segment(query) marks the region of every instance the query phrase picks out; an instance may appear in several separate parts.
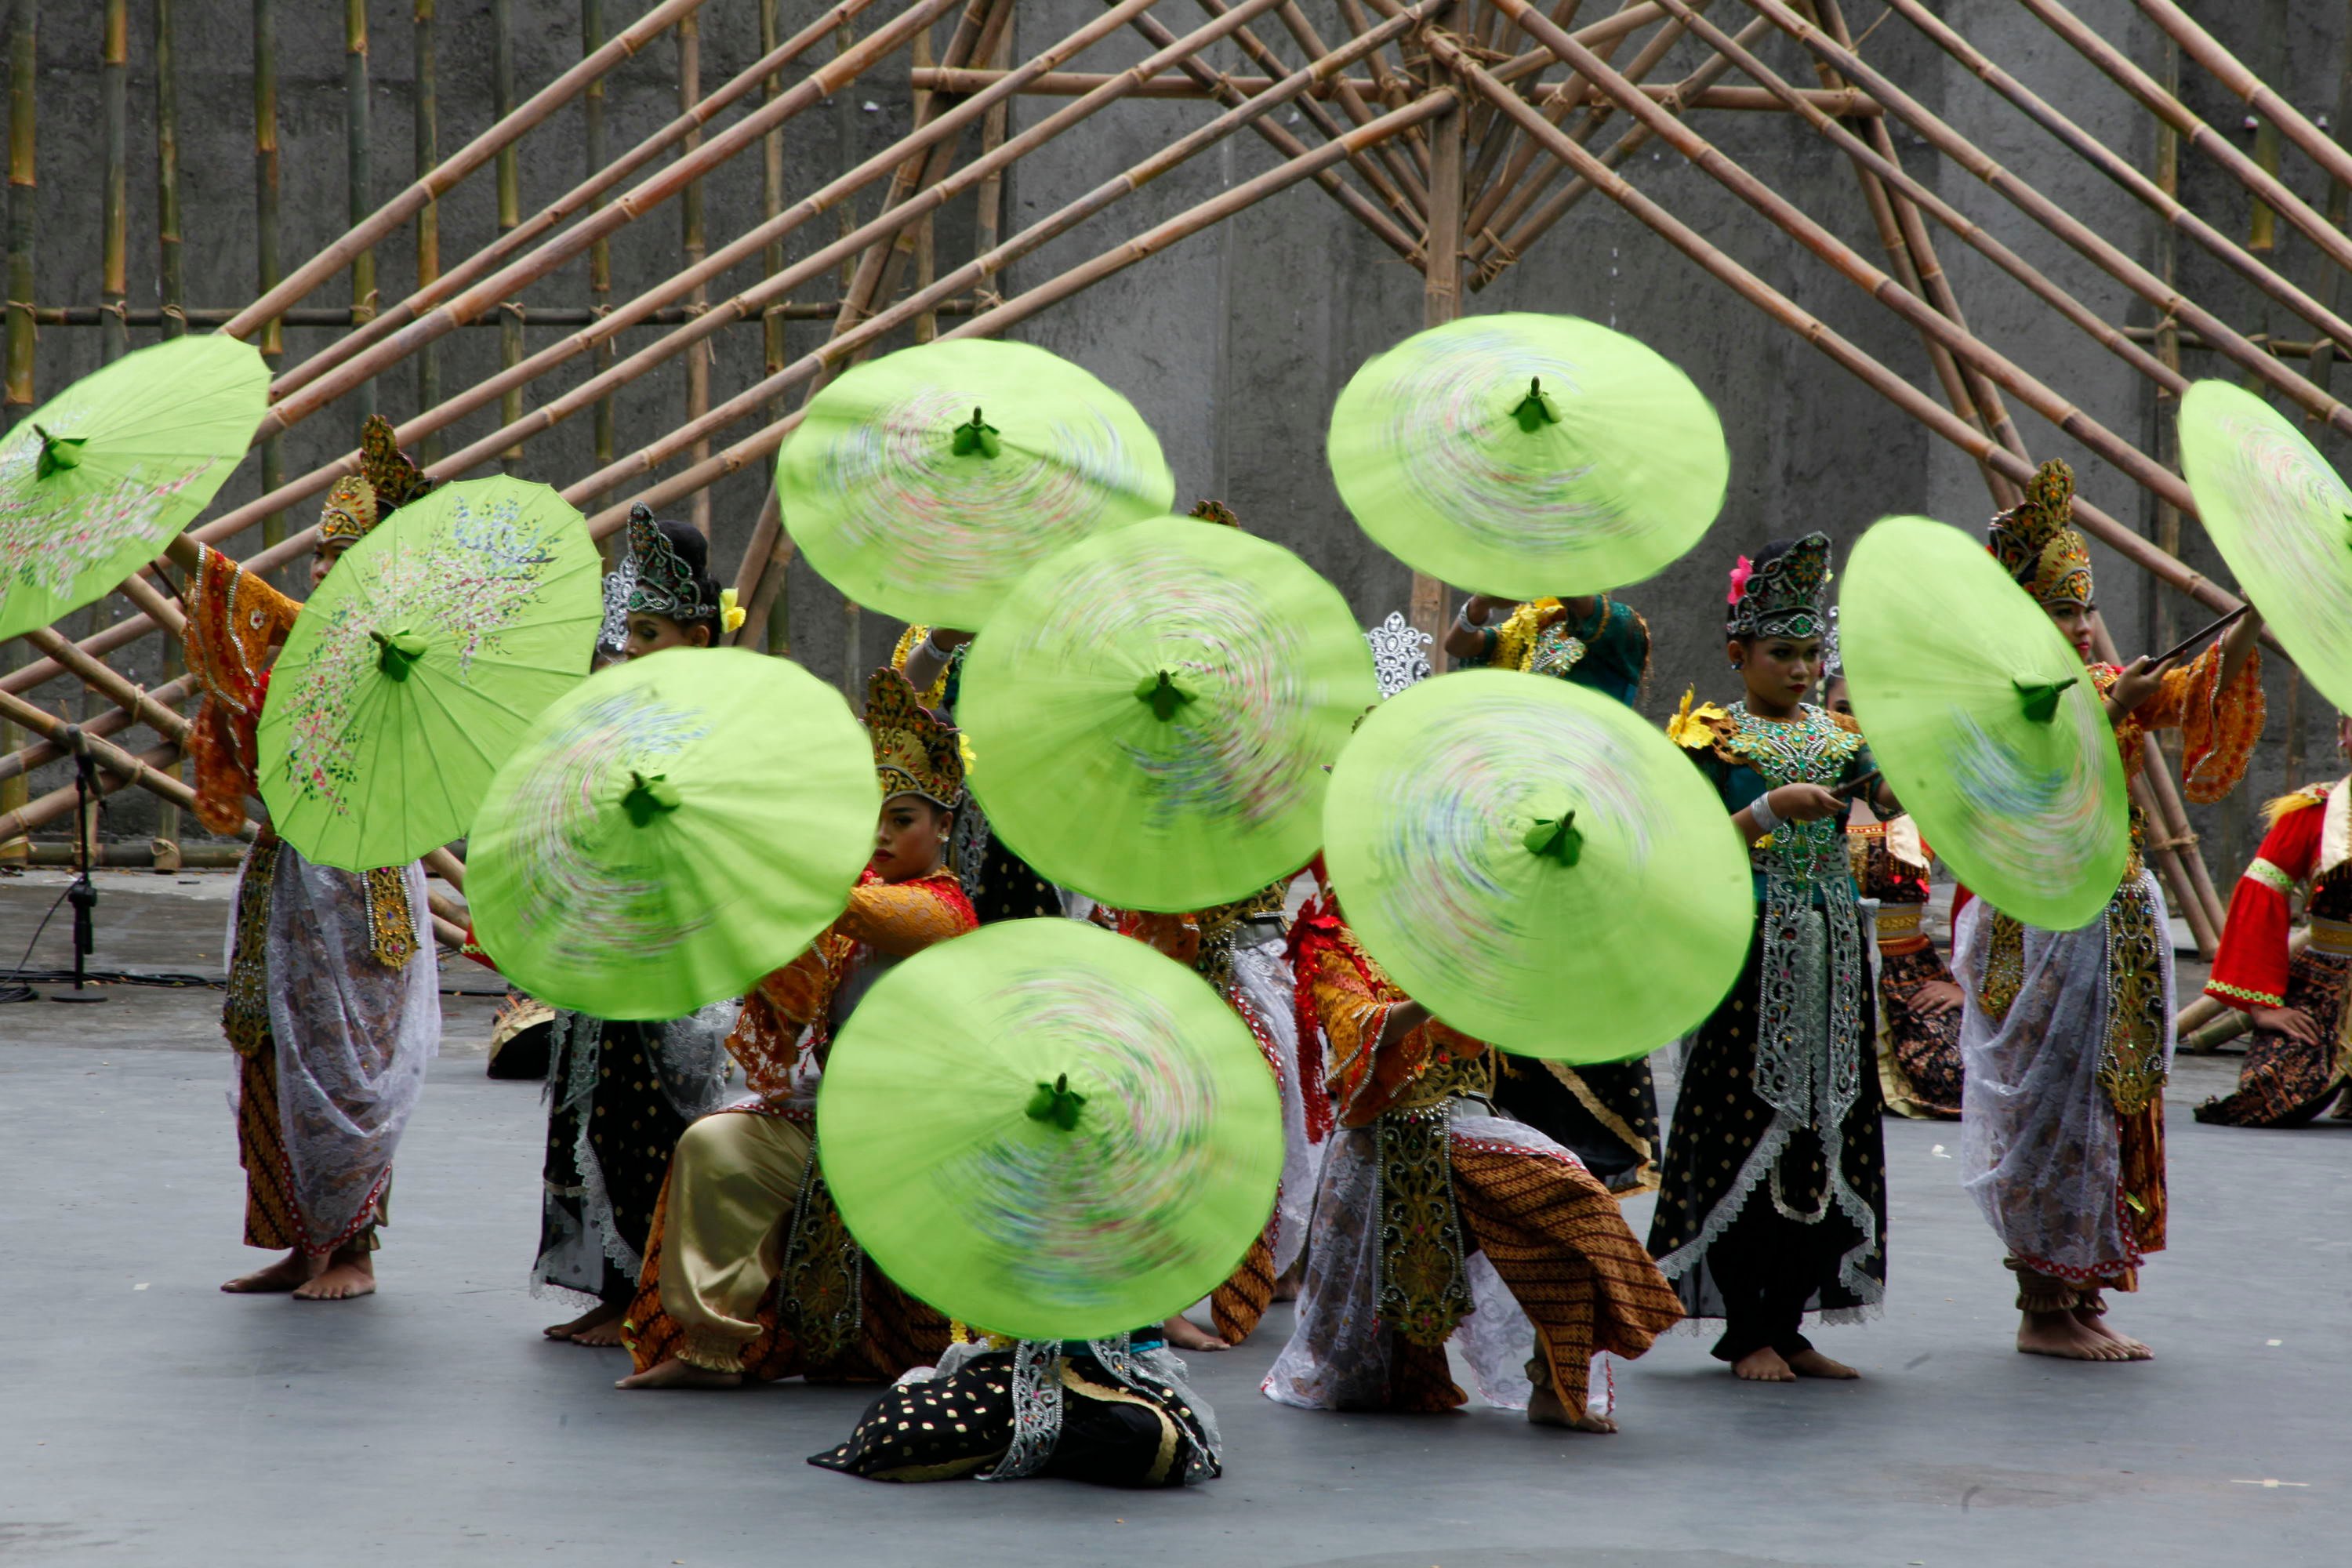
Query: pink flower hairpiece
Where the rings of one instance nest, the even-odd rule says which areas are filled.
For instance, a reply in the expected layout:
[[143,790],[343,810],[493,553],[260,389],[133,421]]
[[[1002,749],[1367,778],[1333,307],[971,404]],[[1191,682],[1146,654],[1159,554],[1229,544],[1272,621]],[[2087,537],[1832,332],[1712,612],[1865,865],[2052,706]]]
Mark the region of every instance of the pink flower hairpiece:
[[1729,574],[1729,591],[1727,596],[1727,604],[1736,605],[1741,601],[1746,584],[1754,572],[1749,557],[1741,554]]

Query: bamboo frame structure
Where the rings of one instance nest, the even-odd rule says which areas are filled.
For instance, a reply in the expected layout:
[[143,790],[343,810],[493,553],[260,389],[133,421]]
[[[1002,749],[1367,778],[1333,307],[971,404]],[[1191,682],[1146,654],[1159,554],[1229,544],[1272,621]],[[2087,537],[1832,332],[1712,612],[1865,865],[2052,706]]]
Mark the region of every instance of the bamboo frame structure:
[[[256,295],[191,305],[184,291],[172,0],[155,0],[158,296],[131,304],[126,86],[139,68],[125,0],[105,0],[99,35],[105,160],[98,301],[37,302],[35,5],[9,10],[10,110],[5,397],[12,419],[32,407],[37,328],[100,326],[110,358],[142,331],[215,328],[257,342],[276,370],[257,497],[200,521],[194,537],[226,548],[258,525],[251,568],[282,568],[310,546],[284,516],[357,465],[352,451],[290,476],[280,462],[286,433],[331,407],[356,418],[383,387],[414,388],[399,433],[437,477],[502,468],[551,479],[609,536],[633,501],[684,505],[707,527],[710,486],[768,462],[818,386],[863,356],[916,340],[997,335],[1289,189],[1311,184],[1422,281],[1424,322],[1451,320],[1596,192],[1696,264],[1715,287],[1787,328],[1980,468],[1992,502],[2007,505],[2034,469],[2018,407],[2105,460],[2139,494],[2082,497],[2084,530],[2189,600],[2229,609],[2236,599],[2180,560],[2182,520],[2195,517],[2163,413],[2187,385],[2183,355],[2207,353],[2309,421],[2352,435],[2330,379],[2352,325],[2339,311],[2352,155],[2168,0],[2135,0],[2169,52],[2153,70],[2054,0],[2020,0],[2050,36],[2105,78],[2153,130],[2154,170],[2130,161],[2022,83],[1923,0],[1888,0],[1890,16],[1981,83],[1994,102],[2147,208],[2159,241],[2150,255],[2117,243],[1934,113],[1857,42],[1834,0],[1108,0],[1053,37],[1007,0],[836,0],[786,36],[778,0],[703,13],[702,0],[625,0],[630,20],[608,29],[606,0],[581,0],[577,56],[549,82],[519,81],[511,0],[413,0],[415,123],[409,183],[375,202],[366,5],[343,6],[347,227],[285,273],[280,267],[278,0],[252,0]],[[194,684],[175,672],[143,692],[105,661],[180,618],[167,591],[143,574],[122,585],[123,614],[81,633],[40,631],[0,677],[0,845],[71,810],[55,791],[26,800],[27,776],[58,760],[54,712],[33,694],[70,679],[109,778],[182,805],[174,766]],[[2147,427],[2113,428],[1971,322],[1937,247],[1948,235],[2128,372],[2158,410]],[[1741,220],[1888,312],[1919,347],[1916,365],[1882,363],[1623,174],[1669,155],[1741,203]],[[1047,213],[1006,207],[1007,182],[1063,138],[1131,101],[1199,117],[1129,166]],[[1878,259],[1705,134],[1717,115],[1819,137],[1852,170]],[[2150,312],[2155,325],[2113,321],[1944,193],[1930,161],[1961,170]],[[2156,768],[2145,790],[2153,856],[2201,946],[2222,919],[2177,787]],[[771,496],[733,572],[751,646],[788,649],[791,535]],[[491,45],[492,123],[443,157],[436,50],[487,13]],[[1127,198],[1212,148],[1255,138],[1225,187],[1149,225],[1127,217]],[[608,144],[608,87],[669,61],[676,114],[616,154]],[[671,264],[625,299],[614,295],[614,241],[676,200]],[[2183,60],[2250,106],[2265,129],[2251,153],[2187,108]],[[620,432],[614,398],[683,355],[685,394],[668,427]],[[497,232],[471,252],[443,256],[442,204],[476,174],[488,174]],[[2251,327],[2182,289],[2183,243],[2267,301]],[[462,326],[499,329],[498,370],[448,385],[439,341]],[[588,472],[540,474],[540,437],[583,412],[593,424]],[[2197,212],[2182,197],[2181,157],[2203,159],[2252,219]],[[523,206],[520,169],[568,132],[576,101],[579,151],[547,157],[568,188],[536,210]],[[408,231],[416,279],[404,299],[376,299],[375,253]],[[761,199],[742,212],[704,199],[722,168],[755,155]],[[1142,38],[1145,57],[1127,70],[1087,69],[1086,50],[1122,31]],[[1412,618],[1434,632],[1449,609],[1444,584],[1416,582]],[[1084,227],[1084,258],[1033,277],[1041,252]],[[757,324],[759,352],[712,358],[723,332]],[[586,292],[553,297],[556,273],[583,261]],[[2334,122],[2352,120],[2352,50],[2347,50]],[[703,81],[707,59],[750,60],[726,81]],[[2273,263],[2301,246],[2315,260],[2300,280]],[[352,280],[347,306],[315,298],[338,275]],[[830,136],[840,153],[829,168],[806,156]],[[315,334],[286,356],[287,327]],[[854,605],[842,637],[865,638]]]

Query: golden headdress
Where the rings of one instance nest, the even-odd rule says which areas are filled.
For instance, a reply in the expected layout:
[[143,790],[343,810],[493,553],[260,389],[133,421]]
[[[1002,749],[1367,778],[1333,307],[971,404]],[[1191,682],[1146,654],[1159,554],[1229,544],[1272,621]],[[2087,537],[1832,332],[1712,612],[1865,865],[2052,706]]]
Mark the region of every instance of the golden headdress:
[[873,748],[877,776],[885,797],[912,792],[950,810],[961,804],[964,793],[964,760],[959,731],[923,707],[911,685],[898,670],[884,668],[869,676],[865,718]]
[[364,536],[384,517],[435,488],[435,482],[399,450],[393,426],[381,416],[370,416],[363,424],[360,455],[360,473],[339,479],[329,492],[319,524],[321,542],[353,542]]
[[2071,526],[2074,481],[2070,468],[2061,459],[2043,463],[2027,486],[2025,500],[1994,518],[1989,531],[1989,548],[2004,569],[2040,603],[2089,605],[2094,599],[2092,566],[2084,536]]

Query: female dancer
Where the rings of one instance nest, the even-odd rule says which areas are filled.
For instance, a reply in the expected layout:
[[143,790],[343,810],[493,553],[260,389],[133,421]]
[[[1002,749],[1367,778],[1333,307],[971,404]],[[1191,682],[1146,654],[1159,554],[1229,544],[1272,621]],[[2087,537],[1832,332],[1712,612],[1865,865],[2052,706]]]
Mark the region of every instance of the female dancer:
[[[2148,1347],[2106,1326],[2104,1288],[2135,1291],[2140,1262],[2165,1245],[2166,1203],[2161,1094],[2173,1050],[2172,960],[2157,883],[2139,854],[2145,825],[2132,808],[2132,849],[2123,880],[2100,919],[2074,932],[2033,929],[1976,900],[1961,916],[1954,942],[1964,1001],[1963,1183],[2005,1245],[2018,1284],[2020,1352],[2097,1362],[2148,1359]],[[2073,641],[2105,703],[2128,775],[2143,767],[2146,734],[2162,727],[2183,731],[2185,795],[2194,803],[2216,801],[2238,783],[2265,715],[2255,646],[2260,617],[2248,614],[2187,668],[2167,670],[2143,657],[2126,668],[2093,660],[2096,613],[2088,549],[2071,524],[2072,475],[2056,460],[2039,469],[2022,503],[1992,521],[1991,552]]]
[[[2352,1044],[2347,1044],[2347,1012],[2352,1012],[2352,778],[2313,785],[2268,804],[2270,831],[2234,892],[2206,994],[2250,1015],[2254,1026],[2235,1092],[2196,1107],[2199,1121],[2237,1126],[2278,1127],[2304,1125],[2327,1108],[2352,1078]],[[2288,932],[2294,888],[2306,882],[2307,946],[2293,952]],[[2338,749],[2352,757],[2352,719],[2338,718]],[[2352,1096],[2336,1112],[2352,1111]]]
[[[592,1303],[581,1317],[545,1329],[546,1337],[592,1347],[619,1347],[623,1320],[635,1293],[646,1237],[677,1142],[691,1122],[723,1103],[730,1060],[722,1046],[740,1005],[730,1000],[678,1019],[656,1022],[611,1021],[571,1011],[558,1012],[551,1027],[547,1079],[550,1101],[539,1251],[531,1274],[532,1289],[562,1291]],[[741,618],[705,570],[707,542],[689,523],[657,520],[641,504],[628,518],[628,556],[612,581],[620,588],[598,642],[633,658],[668,649],[708,647]]]
[[679,1140],[656,1213],[625,1337],[637,1370],[620,1388],[722,1387],[800,1374],[824,1381],[892,1381],[914,1366],[933,1363],[949,1343],[946,1320],[896,1289],[849,1237],[825,1185],[812,1131],[817,1086],[832,1037],[882,969],[976,926],[972,907],[946,861],[954,810],[964,795],[960,734],[922,708],[902,675],[884,668],[870,679],[866,716],[884,795],[872,860],[845,912],[803,952],[750,993],[726,1047],[744,1068],[752,1098],[695,1122]]
[[[213,832],[234,833],[249,814],[264,820],[239,873],[223,1029],[240,1059],[236,1100],[240,1162],[247,1173],[245,1245],[288,1251],[277,1264],[223,1284],[229,1293],[289,1292],[301,1300],[345,1300],[373,1293],[377,1226],[385,1221],[393,1155],[440,1037],[437,974],[427,936],[425,878],[419,864],[355,873],[312,864],[274,834],[257,800],[256,734],[272,661],[300,606],[224,555],[182,534],[166,551],[189,574],[185,643],[189,668],[205,692],[188,745],[196,764],[196,815]],[[362,437],[361,473],[336,481],[323,508],[310,575],[314,592],[350,545],[431,484],[398,450],[388,423],[371,416]]]
[[[1850,803],[1838,787],[1859,784],[1875,770],[1853,721],[1804,700],[1821,680],[1831,542],[1820,533],[1769,544],[1752,565],[1744,556],[1732,573],[1727,655],[1748,693],[1728,713],[1709,706],[1678,715],[1669,731],[1717,787],[1743,841],[1751,845],[1758,926],[1740,980],[1688,1044],[1649,1247],[1692,1318],[1722,1318],[1726,1328],[1711,1352],[1748,1381],[1787,1382],[1800,1376],[1853,1378],[1855,1371],[1813,1349],[1801,1330],[1808,1313],[1826,1321],[1857,1321],[1880,1308],[1885,1278],[1886,1202],[1876,1075],[1868,1069],[1874,1007],[1843,826]],[[1897,811],[1881,784],[1869,789],[1883,815]]]

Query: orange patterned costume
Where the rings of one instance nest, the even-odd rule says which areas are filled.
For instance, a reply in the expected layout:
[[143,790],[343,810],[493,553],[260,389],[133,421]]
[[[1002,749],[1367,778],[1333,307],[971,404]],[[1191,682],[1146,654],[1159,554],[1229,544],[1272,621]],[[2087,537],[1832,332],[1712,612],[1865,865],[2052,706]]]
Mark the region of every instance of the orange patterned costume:
[[1431,1018],[1394,1032],[1391,1016],[1410,1000],[1358,944],[1328,899],[1302,910],[1291,928],[1296,977],[1327,1046],[1326,1077],[1340,1124],[1326,1155],[1297,1329],[1264,1384],[1271,1398],[1303,1407],[1443,1411],[1467,1399],[1447,1373],[1446,1340],[1457,1337],[1490,1403],[1527,1405],[1532,1390],[1553,1389],[1571,1416],[1606,1406],[1606,1391],[1590,1386],[1595,1352],[1638,1356],[1682,1314],[1673,1291],[1623,1220],[1616,1199],[1564,1147],[1490,1108],[1494,1059],[1485,1044]]

